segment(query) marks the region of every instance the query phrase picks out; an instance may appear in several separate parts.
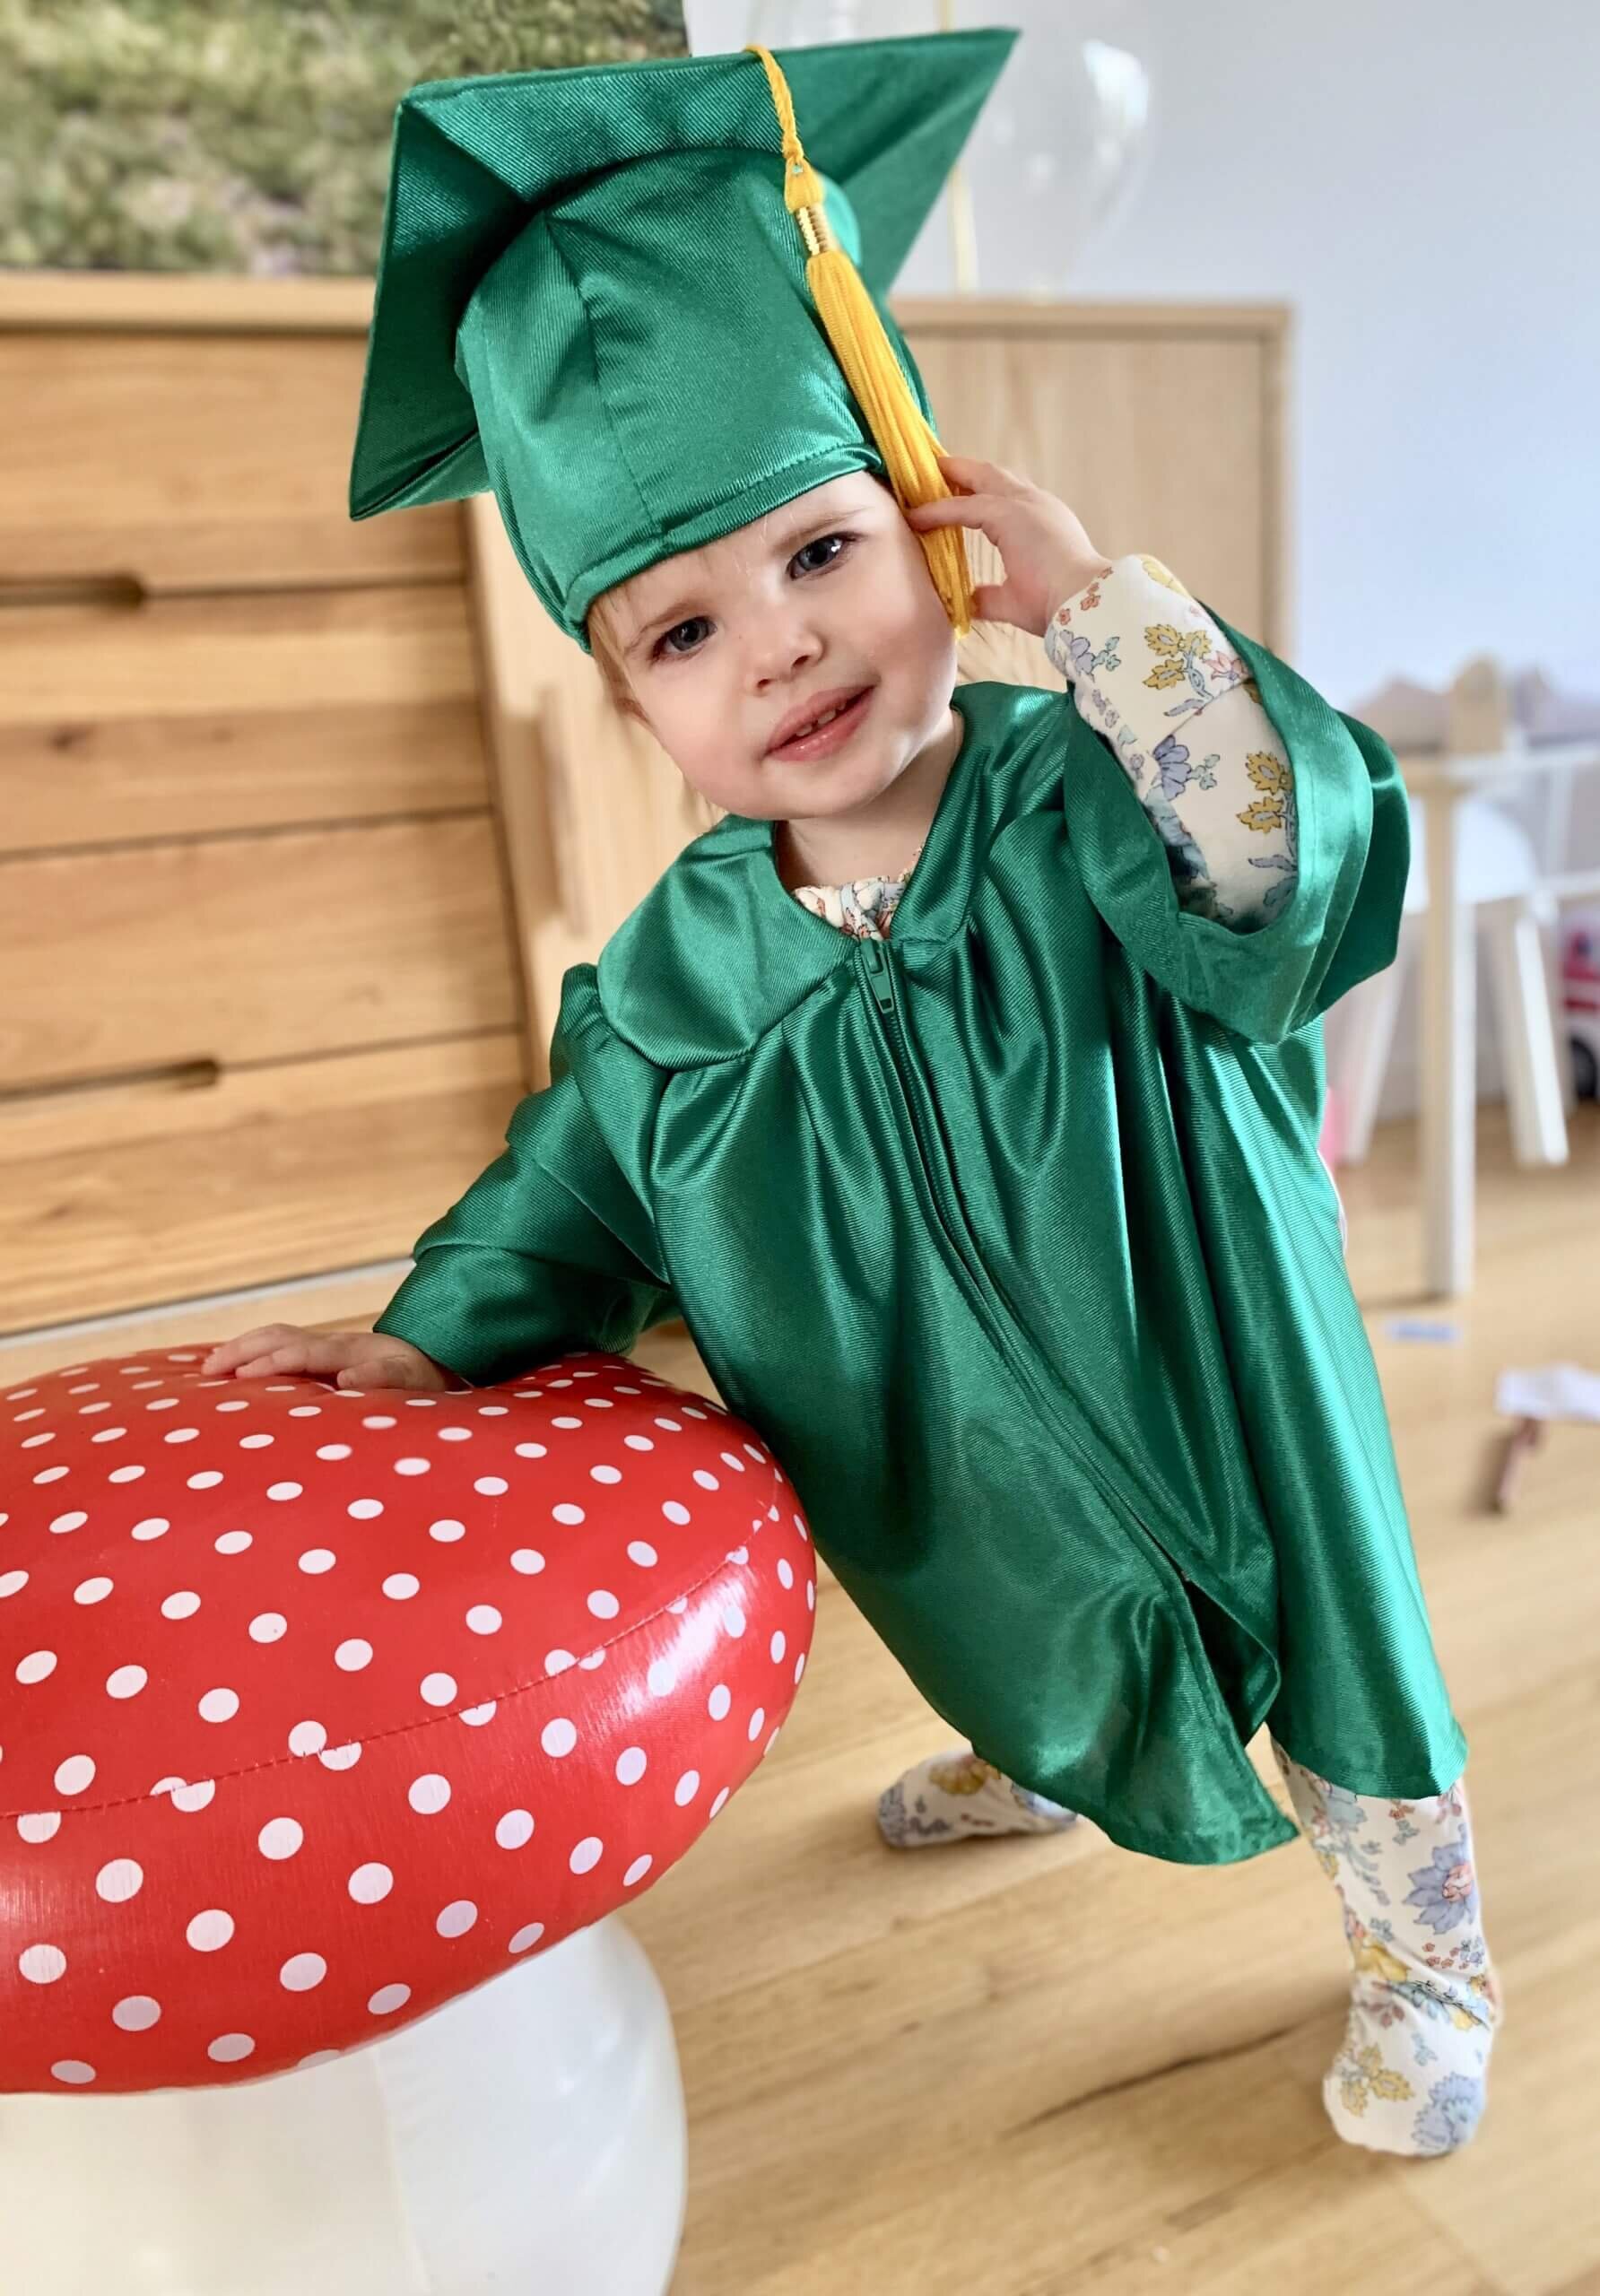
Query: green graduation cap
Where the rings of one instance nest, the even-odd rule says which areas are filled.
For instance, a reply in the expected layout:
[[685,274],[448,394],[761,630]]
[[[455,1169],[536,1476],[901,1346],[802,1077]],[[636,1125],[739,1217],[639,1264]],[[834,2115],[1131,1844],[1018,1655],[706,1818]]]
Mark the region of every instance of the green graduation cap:
[[[350,487],[352,517],[494,491],[516,554],[542,604],[584,646],[587,611],[602,591],[663,558],[717,539],[841,473],[865,466],[888,476],[903,500],[946,491],[926,443],[918,444],[925,485],[908,493],[899,416],[885,423],[878,370],[888,369],[909,423],[930,442],[921,378],[882,302],[1017,37],[993,30],[792,50],[775,59],[752,51],[420,83],[401,100]],[[848,272],[848,323],[819,314],[820,267],[831,308]]]

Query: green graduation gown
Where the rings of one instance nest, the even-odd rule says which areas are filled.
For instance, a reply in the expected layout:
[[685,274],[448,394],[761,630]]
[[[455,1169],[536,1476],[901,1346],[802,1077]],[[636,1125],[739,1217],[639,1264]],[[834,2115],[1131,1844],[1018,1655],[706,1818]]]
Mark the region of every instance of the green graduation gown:
[[566,974],[549,1086],[515,1110],[504,1153],[418,1241],[416,1265],[378,1323],[476,1384],[585,1348],[627,1352],[646,1326],[681,1312],[726,1405],[759,1428],[791,1475],[822,1554],[932,1706],[1008,1776],[1086,1814],[1124,1848],[1184,1863],[1230,1863],[1295,1838],[1244,1751],[1263,1722],[1298,1761],[1361,1795],[1422,1798],[1455,1782],[1466,1752],[1434,1655],[1377,1371],[1343,1263],[1335,1197],[1317,1153],[1323,1079],[1320,1013],[1394,956],[1408,864],[1408,808],[1391,751],[1208,607],[1248,665],[1292,763],[1300,832],[1298,887],[1274,921],[1246,935],[1178,908],[1163,849],[1109,744],[1060,693],[989,683],[956,690],[965,735],[887,942],[846,935],[793,900],[775,868],[772,823],[730,815],[686,848],[589,965]]

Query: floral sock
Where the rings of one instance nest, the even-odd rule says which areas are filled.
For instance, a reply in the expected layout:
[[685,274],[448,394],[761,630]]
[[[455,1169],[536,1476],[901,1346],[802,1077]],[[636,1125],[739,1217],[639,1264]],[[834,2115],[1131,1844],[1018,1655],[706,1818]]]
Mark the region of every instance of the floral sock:
[[1075,1822],[1075,1813],[1038,1794],[1016,1785],[972,1750],[964,1746],[916,1764],[880,1796],[877,1820],[885,1839],[895,1848],[924,1847],[961,1838],[1013,1833],[1058,1832]]
[[1319,1862],[1339,1892],[1354,1973],[1346,2035],[1324,2083],[1324,2103],[1340,2136],[1370,2149],[1414,2156],[1449,2152],[1470,2140],[1483,2108],[1487,2063],[1500,2013],[1500,1996],[1481,1922],[1469,1810],[1464,1782],[1417,1803],[1360,1796],[1306,1770],[1274,1742],[1274,1750],[1300,1824]]

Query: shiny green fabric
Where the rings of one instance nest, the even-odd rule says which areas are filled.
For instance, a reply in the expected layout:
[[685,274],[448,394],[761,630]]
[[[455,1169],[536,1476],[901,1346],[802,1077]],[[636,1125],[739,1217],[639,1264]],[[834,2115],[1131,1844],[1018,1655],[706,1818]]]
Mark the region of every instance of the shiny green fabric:
[[[494,490],[517,560],[543,605],[586,648],[585,614],[599,593],[664,557],[714,541],[846,471],[884,467],[822,331],[804,277],[804,247],[785,204],[778,123],[761,59],[741,53],[421,83],[397,107],[387,212],[350,486],[352,517]],[[925,414],[930,410],[912,359],[882,302],[1009,53],[1016,34],[995,30],[796,50],[780,55],[808,158],[826,181],[830,222],[862,272]]]
[[796,1483],[822,1554],[934,1707],[1012,1778],[1086,1813],[1125,1847],[1180,1862],[1230,1862],[1293,1838],[1242,1749],[1264,1721],[1297,1761],[1360,1794],[1421,1797],[1453,1784],[1466,1753],[1435,1659],[1376,1370],[1342,1260],[1335,1199],[1317,1157],[1323,1009],[1394,956],[1408,861],[1408,815],[1393,755],[1370,729],[1333,709],[1286,664],[1225,623],[1291,760],[1300,825],[1298,889],[1276,920],[1246,936],[1178,909],[1163,848],[1109,744],[1061,694],[986,683],[956,690],[965,737],[887,943],[850,938],[794,901],[774,867],[771,823],[731,816],[690,845],[590,965],[566,975],[552,1084],[516,1111],[506,1153],[419,1242],[417,1265],[378,1323],[479,1383],[584,1345],[626,1351],[647,1325],[681,1310],[722,1396],[763,1431]]

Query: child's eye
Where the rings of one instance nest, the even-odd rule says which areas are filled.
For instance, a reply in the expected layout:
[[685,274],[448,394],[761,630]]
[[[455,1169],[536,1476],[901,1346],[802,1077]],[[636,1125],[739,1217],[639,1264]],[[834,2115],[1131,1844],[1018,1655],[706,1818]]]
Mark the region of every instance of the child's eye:
[[[839,558],[857,537],[843,531],[818,537],[803,546],[790,561],[792,569],[796,567],[804,573],[822,570]],[[829,554],[808,564],[803,563],[814,552],[825,552]]]
[[[699,632],[709,628],[707,617],[700,616],[687,620],[664,633],[652,649],[653,657],[659,657],[664,655],[680,659],[700,641]],[[690,633],[688,645],[681,646],[674,642],[683,637],[685,633]]]

